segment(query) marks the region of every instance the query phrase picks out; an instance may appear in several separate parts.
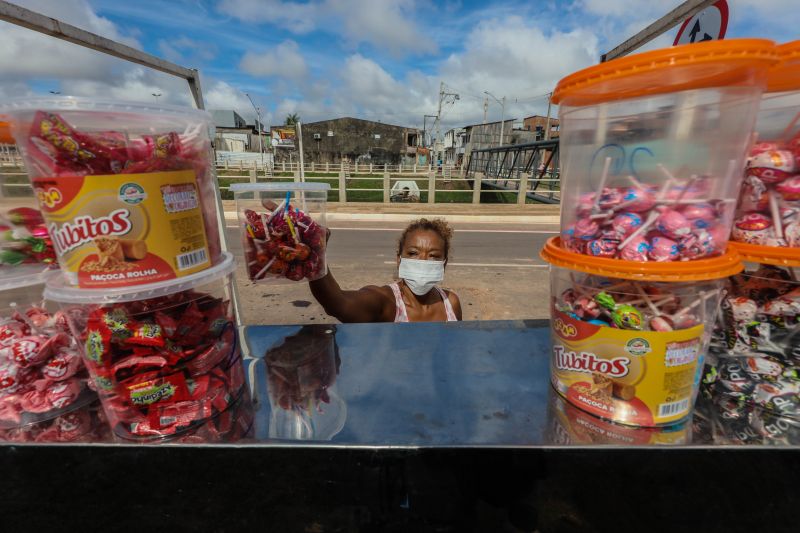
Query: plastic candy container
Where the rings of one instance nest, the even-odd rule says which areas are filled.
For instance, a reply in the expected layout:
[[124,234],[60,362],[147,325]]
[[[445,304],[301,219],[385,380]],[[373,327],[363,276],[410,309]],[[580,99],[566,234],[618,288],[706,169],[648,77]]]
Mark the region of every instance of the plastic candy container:
[[44,443],[105,442],[111,440],[111,434],[99,401],[94,396],[94,401],[82,407],[60,415],[52,419],[11,429],[0,429],[0,441],[7,442],[34,443]]
[[667,426],[678,422],[690,415],[700,382],[703,365],[722,293],[722,280],[715,278],[740,271],[742,267],[737,254],[733,251],[713,259],[665,265],[655,264],[627,263],[605,258],[591,258],[562,249],[558,238],[552,238],[545,246],[541,256],[551,264],[551,319],[553,350],[551,358],[551,380],[555,390],[569,402],[590,413],[623,424],[647,427]]
[[96,398],[95,394],[87,388],[87,376],[76,345],[62,313],[49,310],[42,297],[46,275],[35,267],[19,267],[0,280],[0,429],[16,428],[49,420],[74,410]]
[[184,108],[113,102],[68,97],[46,99],[14,100],[0,107],[0,111],[11,118],[12,128],[45,219],[59,263],[70,284],[87,288],[120,287],[157,282],[189,275],[210,267],[219,260],[220,242],[216,211],[214,172],[211,159],[210,118],[209,113]]
[[702,430],[708,441],[718,444],[729,445],[800,445],[800,419],[781,415],[772,410],[759,407],[751,403],[743,402],[732,396],[719,394],[708,395],[706,390],[697,404],[702,403],[702,410],[705,415],[702,420]]
[[66,286],[61,277],[50,280],[46,290],[47,297],[61,304],[72,331],[82,344],[84,360],[92,376],[114,435],[125,440],[152,441],[172,439],[209,442],[225,440],[242,433],[237,416],[251,407],[249,393],[244,378],[239,341],[231,306],[233,259],[230,254],[223,254],[223,261],[209,269],[176,280],[122,289],[79,289]]
[[[747,261],[761,261],[748,264],[745,272],[730,279],[724,299],[714,349],[716,357],[707,367],[705,379],[715,399],[725,397],[726,406],[731,399],[742,408],[754,406],[778,416],[800,419],[800,280],[800,262],[781,258],[790,249],[736,244]],[[762,255],[751,255],[754,249],[760,250]]]
[[756,125],[757,142],[752,147],[745,172],[745,176],[731,237],[733,241],[766,246],[800,248],[800,40],[779,46],[777,49],[781,62],[769,71],[767,92],[762,99]]
[[327,273],[325,250],[327,238],[325,223],[328,184],[287,182],[277,183],[234,184],[230,187],[235,196],[241,231],[246,269],[250,279],[257,282],[289,279],[295,281],[319,279]]
[[697,260],[722,254],[726,248],[740,187],[743,166],[759,100],[764,87],[767,69],[776,62],[774,44],[768,40],[742,39],[699,43],[632,55],[585,69],[562,79],[553,93],[553,102],[559,104],[563,205],[575,207],[561,211],[561,243],[567,249],[579,254],[641,262],[665,262]]

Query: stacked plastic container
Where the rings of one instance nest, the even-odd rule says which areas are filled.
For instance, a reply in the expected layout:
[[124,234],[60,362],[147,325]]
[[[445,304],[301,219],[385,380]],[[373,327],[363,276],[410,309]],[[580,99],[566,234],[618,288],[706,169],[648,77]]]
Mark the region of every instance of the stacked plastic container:
[[49,280],[44,297],[60,305],[64,323],[79,342],[81,352],[116,439],[145,442],[171,441],[210,442],[235,440],[247,434],[253,421],[250,398],[243,372],[236,320],[232,305],[234,258],[221,251],[210,134],[212,118],[205,112],[181,108],[62,97],[49,99],[15,100],[0,107],[0,112],[8,116],[40,205],[63,274]]
[[769,72],[768,90],[763,97],[755,130],[758,137],[750,154],[731,238],[735,247],[747,263],[745,272],[730,279],[724,301],[714,351],[716,358],[710,362],[706,378],[714,401],[725,414],[725,419],[759,428],[750,438],[772,439],[780,423],[794,427],[795,441],[800,431],[800,269],[800,40],[777,47],[780,63]]
[[[82,364],[77,345],[57,308],[43,300],[44,283],[57,270],[53,248],[25,172],[6,172],[0,187],[0,440],[15,439],[20,435],[39,434],[38,428],[54,425],[97,398],[87,386],[88,376]],[[7,121],[0,115],[0,142],[13,143]]]
[[633,55],[585,69],[562,79],[553,93],[553,102],[560,105],[562,185],[561,235],[547,242],[541,256],[551,264],[552,361],[550,378],[556,391],[569,402],[590,413],[623,424],[648,427],[675,425],[691,414],[725,279],[743,269],[737,253],[727,247],[751,133],[768,69],[776,63],[774,43],[766,40],[744,39],[687,45]]

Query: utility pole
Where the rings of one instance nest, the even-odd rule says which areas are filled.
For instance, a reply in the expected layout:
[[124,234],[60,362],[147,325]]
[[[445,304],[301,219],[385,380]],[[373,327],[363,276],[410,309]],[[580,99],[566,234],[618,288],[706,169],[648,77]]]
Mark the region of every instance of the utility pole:
[[434,149],[437,155],[437,164],[439,159],[441,159],[441,148],[443,144],[441,140],[441,117],[442,107],[444,103],[452,103],[447,101],[451,96],[453,99],[453,103],[461,97],[455,93],[449,93],[445,91],[445,85],[443,81],[440,81],[440,87],[438,109],[436,119],[436,140],[434,143]]
[[484,109],[483,120],[483,121],[484,126],[487,122],[487,116],[489,104],[487,95],[484,98],[483,111]]
[[549,141],[550,137],[550,125],[551,111],[552,95],[552,91],[548,95],[548,103],[546,123],[545,130],[545,135],[544,139]]
[[503,146],[504,136],[504,125],[505,119],[504,121],[505,96],[502,97],[502,99],[497,99],[494,95],[487,91],[483,91],[486,95],[492,97],[495,101],[501,105],[501,119],[500,142],[499,146]]
[[257,116],[257,131],[259,143],[259,149],[262,166],[264,168],[264,157],[262,139],[261,117],[260,108],[255,105],[249,93],[245,93],[256,112]]

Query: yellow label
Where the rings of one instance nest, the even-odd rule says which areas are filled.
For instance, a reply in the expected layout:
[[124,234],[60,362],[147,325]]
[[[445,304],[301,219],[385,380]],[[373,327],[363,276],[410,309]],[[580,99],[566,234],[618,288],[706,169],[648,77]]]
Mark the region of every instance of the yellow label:
[[697,378],[698,365],[702,357],[704,325],[671,332],[635,331],[595,325],[574,319],[556,310],[552,325],[553,349],[551,360],[551,379],[556,390],[570,402],[593,414],[618,422],[640,426],[658,426],[678,421],[690,414]]
[[73,177],[37,178],[32,181],[61,267],[72,283],[81,287],[101,287],[126,286],[161,281],[191,274],[211,266],[195,172],[190,170],[139,174],[93,175]]

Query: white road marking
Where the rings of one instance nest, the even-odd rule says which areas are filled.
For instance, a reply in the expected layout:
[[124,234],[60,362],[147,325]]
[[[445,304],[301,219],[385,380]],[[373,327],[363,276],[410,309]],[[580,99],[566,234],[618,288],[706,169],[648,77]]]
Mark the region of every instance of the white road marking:
[[[499,263],[468,263],[448,262],[447,266],[468,267],[486,267],[509,268],[546,268],[550,265],[544,264],[521,264]],[[391,265],[396,265],[396,261],[384,261],[384,264]]]

